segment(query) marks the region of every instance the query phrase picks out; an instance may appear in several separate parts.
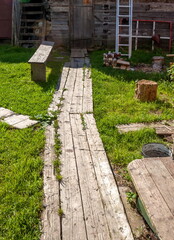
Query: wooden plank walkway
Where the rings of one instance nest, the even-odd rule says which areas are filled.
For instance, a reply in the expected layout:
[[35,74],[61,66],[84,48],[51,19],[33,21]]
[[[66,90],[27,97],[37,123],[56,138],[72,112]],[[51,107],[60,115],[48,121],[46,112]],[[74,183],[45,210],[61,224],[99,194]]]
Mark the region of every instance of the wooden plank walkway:
[[173,158],[170,157],[166,158],[148,158],[135,160],[130,163],[128,167],[131,176],[137,192],[142,203],[150,220],[152,226],[158,236],[162,240],[166,240],[173,239],[174,233],[174,206],[173,202],[174,196],[174,163]]
[[[59,187],[59,202],[57,210],[60,206],[65,215],[56,224],[60,226],[60,235],[56,237],[55,223],[52,222],[48,227],[45,222],[45,229],[43,225],[42,239],[57,240],[55,239],[74,240],[133,240],[132,233],[125,214],[116,183],[100,138],[93,115],[92,86],[92,81],[90,77],[90,71],[88,68],[78,67],[79,61],[72,61],[73,66],[67,69],[67,67],[63,69],[62,78],[63,83],[57,92],[53,102],[49,110],[56,108],[57,101],[61,94],[63,101],[61,112],[58,118],[59,122],[59,127],[58,131],[62,144],[61,165],[63,180]],[[49,236],[48,231],[51,235],[51,228],[54,234]],[[49,226],[50,230],[46,230]],[[47,187],[46,191],[49,192]],[[56,192],[56,184],[55,189]]]

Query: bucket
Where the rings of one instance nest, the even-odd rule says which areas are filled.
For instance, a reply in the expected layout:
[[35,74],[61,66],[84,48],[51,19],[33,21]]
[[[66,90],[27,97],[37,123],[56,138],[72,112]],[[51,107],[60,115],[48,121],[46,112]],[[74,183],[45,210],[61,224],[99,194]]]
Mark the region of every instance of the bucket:
[[163,144],[159,143],[147,143],[149,144],[145,144],[142,148],[142,154],[145,158],[162,157],[170,157],[172,156],[172,152],[171,151],[168,147]]

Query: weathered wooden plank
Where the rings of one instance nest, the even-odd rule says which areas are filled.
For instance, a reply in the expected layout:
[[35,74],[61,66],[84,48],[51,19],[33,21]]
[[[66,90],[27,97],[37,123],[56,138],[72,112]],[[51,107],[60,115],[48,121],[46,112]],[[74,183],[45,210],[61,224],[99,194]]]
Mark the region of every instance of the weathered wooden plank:
[[4,120],[3,118],[3,121],[8,124],[13,126],[14,125],[25,120],[29,119],[29,116],[19,115],[12,115],[8,117],[7,116]]
[[14,112],[8,109],[1,107],[0,108],[0,118],[8,117],[9,116],[15,114]]
[[79,114],[70,114],[72,128],[74,145],[75,145],[75,151],[77,166],[78,167],[79,181],[80,186],[82,195],[83,205],[88,239],[96,239],[101,240],[110,239],[110,236],[105,215],[105,211],[104,211],[99,189],[100,187],[97,182],[93,165],[89,150],[81,150],[80,140],[81,136],[85,137],[85,133],[82,128],[82,124],[81,119]]
[[29,63],[44,63],[46,62],[49,55],[50,54],[54,44],[54,42],[46,42],[46,41],[42,43],[31,58],[30,59],[28,62]]
[[80,113],[82,112],[83,100],[83,83],[84,79],[83,81],[84,75],[83,68],[78,68],[77,71],[76,80],[74,89],[73,94],[71,105],[70,113]]
[[38,121],[29,119],[29,117],[23,121],[19,122],[15,124],[13,124],[13,127],[20,129],[23,129],[34,125],[38,123]]
[[172,157],[166,157],[168,158],[163,158],[159,159],[163,162],[164,165],[167,169],[173,178],[174,178],[174,162]]
[[162,194],[156,186],[156,184],[153,179],[151,175],[148,171],[145,165],[145,160],[147,159],[141,160],[143,159],[137,159],[132,162],[128,165],[128,169],[133,181],[135,187],[144,206],[150,219],[152,224],[156,230],[156,232],[158,236],[161,240],[165,240],[172,239],[174,234],[174,227],[173,229],[174,222],[174,218]]
[[62,238],[69,240],[77,240],[75,239],[83,240],[87,240],[85,224],[84,222],[83,205],[81,198],[81,192],[79,184],[78,171],[76,164],[73,141],[72,137],[70,121],[69,117],[69,113],[62,112],[59,117],[59,130],[60,138],[62,142],[62,149],[61,162],[62,164],[61,169],[61,173],[63,177],[63,181],[60,186],[61,194],[61,208],[63,209],[64,215],[62,219]]
[[83,113],[88,113],[86,112],[90,113],[93,112],[93,106],[92,91],[92,80],[90,76],[91,75],[91,71],[89,69],[85,69],[84,84],[84,91],[83,106]]
[[56,111],[58,108],[58,104],[60,104],[61,100],[61,98],[65,90],[65,86],[67,81],[67,79],[69,72],[69,67],[70,63],[65,63],[64,67],[63,67],[61,76],[59,82],[58,90],[55,93],[53,97],[53,100],[49,107],[48,112],[51,113],[51,111]]
[[53,125],[49,126],[47,126],[46,131],[46,143],[44,153],[44,167],[43,171],[44,185],[44,211],[43,209],[41,220],[42,218],[42,226],[41,233],[42,231],[41,240],[60,240],[61,238],[60,223],[60,218],[58,214],[58,210],[60,205],[59,198],[59,184],[54,174],[54,169],[53,162],[56,158],[54,149],[55,141],[55,131]]
[[69,74],[67,80],[65,87],[65,90],[63,96],[64,97],[62,111],[65,111],[70,112],[72,99],[73,95],[74,88],[76,79],[77,69],[75,68],[70,68]]
[[84,117],[86,124],[86,132],[92,159],[94,163],[94,168],[96,173],[96,177],[100,188],[100,192],[102,199],[104,203],[105,213],[111,237],[111,239],[133,239],[130,227],[127,221],[126,217],[121,200],[119,194],[115,180],[110,166],[99,135],[95,122],[95,120],[92,114],[85,114]]
[[[162,161],[160,161],[160,158],[156,159],[156,158],[148,158],[144,160],[144,164],[156,185],[164,199],[174,217],[174,206],[173,202],[174,196],[174,179],[164,165]],[[174,165],[173,163],[173,167],[174,169]]]

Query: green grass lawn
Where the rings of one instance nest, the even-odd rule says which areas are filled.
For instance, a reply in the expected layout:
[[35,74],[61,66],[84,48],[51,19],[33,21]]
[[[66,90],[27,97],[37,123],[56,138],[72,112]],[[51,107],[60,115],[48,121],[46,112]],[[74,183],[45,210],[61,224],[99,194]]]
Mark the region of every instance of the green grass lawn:
[[[45,142],[44,129],[39,126],[20,130],[14,129],[5,124],[0,121],[0,240],[38,240],[40,235],[40,215],[42,208],[43,189],[42,172],[43,163],[42,154]],[[60,74],[63,63],[52,61],[48,63],[47,72],[47,77],[48,81],[45,83],[40,83],[32,82],[30,76],[30,66],[27,62],[36,49],[27,49],[9,46],[0,46],[0,107],[9,108],[17,113],[29,115],[33,117],[39,114],[46,114]]]
[[[174,82],[169,82],[166,73],[158,73],[148,74],[140,72],[119,70],[116,70],[110,67],[103,67],[103,51],[100,51],[91,53],[93,87],[94,107],[94,112],[100,134],[109,158],[113,165],[125,167],[131,161],[137,158],[141,158],[141,149],[143,144],[151,142],[162,142],[162,140],[157,137],[154,130],[150,129],[145,129],[135,132],[131,132],[124,134],[120,134],[115,125],[121,124],[125,124],[139,122],[147,122],[158,121],[166,119],[174,119]],[[156,101],[151,103],[141,102],[134,97],[136,81],[143,79],[158,81],[158,97]],[[138,55],[141,62],[145,62],[149,63],[153,54],[144,51],[134,52],[132,59],[132,63],[135,64],[138,62]]]

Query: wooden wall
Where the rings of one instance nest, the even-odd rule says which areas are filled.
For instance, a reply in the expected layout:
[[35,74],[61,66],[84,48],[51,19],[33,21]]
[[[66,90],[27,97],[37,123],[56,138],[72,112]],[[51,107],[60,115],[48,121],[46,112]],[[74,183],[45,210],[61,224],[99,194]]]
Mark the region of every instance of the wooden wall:
[[[91,5],[92,4],[93,17],[93,21],[92,32],[93,30],[91,45],[90,47],[114,47],[115,39],[115,24],[116,0],[90,0]],[[70,47],[71,39],[71,18],[70,14],[73,0],[49,0],[51,16],[51,26],[50,38],[55,41],[58,46],[63,46]],[[135,19],[152,20],[173,21],[174,24],[174,0],[134,0],[133,17]],[[165,25],[162,31],[164,31],[164,34],[168,34],[168,27]],[[83,2],[88,2],[89,0],[80,0]]]

